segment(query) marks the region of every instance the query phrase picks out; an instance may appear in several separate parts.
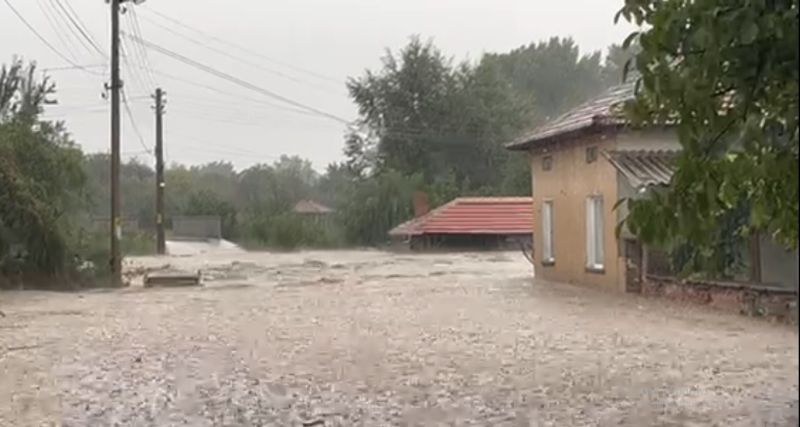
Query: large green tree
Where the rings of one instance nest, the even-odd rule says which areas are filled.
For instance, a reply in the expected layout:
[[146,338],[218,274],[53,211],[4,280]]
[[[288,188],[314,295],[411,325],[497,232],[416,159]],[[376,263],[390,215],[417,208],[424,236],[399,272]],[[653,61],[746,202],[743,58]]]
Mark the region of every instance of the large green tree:
[[[734,237],[740,240],[755,231],[769,233],[789,249],[797,248],[798,238],[798,0],[735,0],[724,2],[709,0],[628,0],[617,15],[643,27],[627,39],[626,44],[636,40],[641,48],[632,65],[639,74],[637,101],[631,107],[631,114],[638,124],[675,123],[682,148],[670,188],[643,200],[631,202],[628,222],[632,230],[648,242],[666,245],[685,244],[694,248],[695,264],[713,267],[714,263],[705,262],[719,257],[720,248],[729,247],[724,240]],[[738,212],[744,212],[744,221],[730,221]],[[719,233],[727,224],[738,224],[724,234]]]
[[377,173],[385,169],[392,169],[406,175],[421,173],[424,183],[431,184],[453,180],[466,191],[498,184],[507,155],[500,144],[509,139],[530,122],[530,103],[504,77],[495,63],[489,61],[474,66],[467,63],[456,65],[432,44],[415,37],[398,53],[387,52],[383,59],[383,67],[378,71],[367,71],[364,76],[348,80],[348,87],[351,95],[359,110],[363,135],[349,135],[347,142],[348,165],[357,176],[367,170]]

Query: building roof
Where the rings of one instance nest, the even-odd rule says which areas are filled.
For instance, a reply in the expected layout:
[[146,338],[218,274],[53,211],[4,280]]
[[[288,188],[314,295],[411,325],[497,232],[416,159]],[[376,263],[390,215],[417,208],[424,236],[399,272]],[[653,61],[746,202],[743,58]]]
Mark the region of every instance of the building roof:
[[293,207],[293,212],[301,214],[328,214],[334,212],[333,209],[311,200],[301,200]]
[[655,185],[668,185],[675,170],[674,159],[679,151],[653,150],[616,150],[614,151],[603,151],[603,154],[609,161],[628,181],[633,188],[640,189]]
[[539,143],[579,131],[594,127],[598,128],[626,124],[626,119],[622,116],[620,107],[626,102],[635,99],[634,83],[625,83],[611,88],[599,96],[584,103],[553,120],[521,136],[505,146],[511,150],[526,150]]
[[411,220],[397,226],[388,233],[392,236],[410,236],[428,234],[476,234],[507,235],[530,234],[533,229],[533,201],[531,197],[494,197],[468,198],[456,199],[420,217]]

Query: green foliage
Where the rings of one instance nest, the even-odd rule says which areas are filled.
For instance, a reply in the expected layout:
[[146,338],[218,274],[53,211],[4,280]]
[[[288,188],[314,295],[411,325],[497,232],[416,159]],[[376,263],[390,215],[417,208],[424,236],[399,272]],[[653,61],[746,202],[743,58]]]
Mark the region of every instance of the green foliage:
[[52,101],[55,86],[46,78],[40,81],[34,79],[35,65],[24,66],[21,60],[15,59],[10,66],[0,69],[0,270],[12,269],[17,273],[35,271],[49,275],[63,275],[69,266],[70,257],[68,243],[73,236],[75,218],[71,214],[83,201],[80,189],[85,181],[80,165],[81,154],[71,141],[60,123],[42,122],[37,119],[44,104]]
[[412,217],[413,213],[411,202],[413,193],[424,184],[420,175],[408,176],[393,170],[386,170],[371,178],[355,183],[347,197],[348,202],[336,212],[344,229],[345,238],[351,243],[365,245],[372,245],[386,242],[388,238],[386,233],[394,226]]
[[237,212],[234,206],[230,203],[221,199],[217,194],[209,190],[202,189],[191,193],[181,213],[185,215],[190,215],[203,216],[210,215],[219,217],[221,224],[221,231],[223,238],[231,239],[236,237],[237,225]]
[[619,46],[609,48],[608,67],[603,67],[601,52],[594,52],[584,56],[580,54],[578,47],[571,38],[552,37],[546,42],[532,43],[514,50],[506,54],[487,54],[481,64],[494,64],[500,73],[516,92],[528,98],[534,107],[535,119],[539,122],[554,118],[568,109],[601,92],[611,85],[618,84],[621,77],[621,71],[617,62],[625,53]]
[[[486,55],[475,63],[454,63],[433,45],[415,38],[399,52],[385,54],[381,69],[350,80],[347,87],[360,112],[359,130],[348,133],[345,143],[346,162],[331,165],[319,176],[305,159],[285,156],[271,164],[260,164],[238,172],[226,161],[188,167],[174,164],[166,170],[166,219],[173,215],[221,215],[224,236],[255,245],[285,248],[350,244],[377,244],[387,240],[386,231],[412,216],[412,193],[426,190],[434,207],[462,195],[530,195],[530,175],[527,161],[501,147],[524,130],[603,89],[619,71],[619,52],[601,65],[601,54],[580,55],[571,39],[555,39],[502,54]],[[93,218],[109,218],[109,157],[103,154],[82,155],[62,124],[39,120],[39,115],[51,100],[55,88],[48,79],[34,80],[34,69],[16,60],[0,72],[0,265],[56,273],[80,267],[85,259],[92,261],[98,274],[107,268],[107,240],[102,234],[83,231]],[[121,167],[122,214],[146,228],[154,226],[154,174],[151,166],[131,159]],[[291,213],[292,207],[302,199],[316,200],[336,209],[335,219],[312,222]],[[148,234],[122,239],[125,253],[149,252],[152,245]]]
[[[141,226],[151,228],[155,226],[155,201],[154,197],[155,185],[155,174],[153,169],[134,158],[121,164],[120,175],[120,184],[122,197],[121,204],[123,218],[136,219]],[[89,213],[96,218],[110,218],[110,158],[108,154],[95,153],[86,155],[83,161],[83,169],[87,179],[85,191],[89,199]]]
[[[456,65],[431,43],[415,37],[396,54],[390,51],[382,58],[382,69],[348,80],[348,89],[359,109],[361,132],[348,134],[345,152],[351,172],[358,177],[379,173],[383,169],[392,169],[407,175],[420,173],[425,183],[431,185],[454,176],[457,186],[466,192],[482,188],[493,188],[495,193],[524,194],[529,188],[529,179],[522,179],[519,157],[503,149],[502,145],[537,123],[558,114],[619,81],[622,72],[619,64],[629,52],[619,47],[611,47],[607,67],[601,63],[601,53],[581,55],[572,39],[553,38],[547,42],[529,45],[505,54],[487,54],[477,64],[463,63]],[[505,172],[514,172],[514,178],[508,179]]]
[[247,237],[240,242],[249,249],[275,248],[285,250],[289,250],[306,247],[323,248],[339,247],[345,244],[342,236],[336,224],[330,222],[305,218],[290,211],[272,216],[261,216],[247,219],[242,226],[244,233]]
[[[642,51],[635,56],[635,67],[640,76],[637,102],[629,108],[637,124],[676,122],[682,150],[669,191],[630,204],[629,227],[646,241],[669,246],[684,242],[696,248],[703,265],[715,265],[714,259],[754,231],[767,231],[788,248],[796,250],[798,239],[798,1],[741,0],[723,3],[707,0],[689,2],[679,1],[629,0],[617,15],[646,28],[628,38],[638,42]],[[744,222],[734,221],[737,225],[726,233],[737,238],[721,250],[719,232],[738,209],[745,209]]]

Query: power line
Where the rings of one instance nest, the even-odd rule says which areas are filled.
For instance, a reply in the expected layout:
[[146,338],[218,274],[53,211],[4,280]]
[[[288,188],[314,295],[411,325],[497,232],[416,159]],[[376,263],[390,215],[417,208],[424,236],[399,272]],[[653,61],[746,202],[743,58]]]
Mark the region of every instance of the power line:
[[64,33],[71,36],[71,39],[76,39],[82,48],[86,49],[89,53],[93,53],[94,48],[92,47],[91,43],[87,43],[86,39],[80,34],[80,31],[76,31],[76,27],[69,14],[65,13],[63,6],[56,4],[56,0],[49,0],[49,6],[57,18],[64,26]]
[[309,115],[316,117],[320,117],[319,116],[308,111],[294,108],[288,106],[277,104],[261,99],[252,98],[233,94],[228,91],[216,88],[212,86],[196,82],[182,78],[157,70],[153,70],[154,73],[161,76],[177,82],[205,89],[227,96],[238,99],[243,99],[262,105],[300,114]]
[[36,30],[19,12],[10,2],[10,0],[3,0],[5,3],[12,11],[33,34],[54,53],[71,65],[88,73],[102,76],[102,74],[95,73],[85,67],[78,64],[59,51]]
[[121,91],[123,105],[128,116],[129,120],[140,143],[146,152],[152,155],[152,150],[144,141],[144,139],[134,119],[134,117],[124,91]]
[[279,76],[300,84],[304,84],[314,88],[332,93],[334,92],[324,87],[291,76],[284,73],[232,54],[227,51],[213,47],[205,43],[180,33],[166,26],[145,17],[146,20],[168,32],[189,41],[194,44],[235,60]]
[[241,126],[264,127],[264,124],[252,121],[240,120],[225,118],[214,115],[205,115],[190,111],[179,109],[175,110],[174,106],[171,110],[185,117],[203,121],[207,121],[225,124],[229,124]]
[[42,72],[59,71],[74,70],[84,68],[106,68],[108,64],[88,64],[84,65],[75,65],[56,67],[51,67],[41,69]]
[[61,27],[56,22],[51,15],[52,11],[45,6],[45,0],[37,0],[37,4],[42,13],[45,17],[54,33],[61,43],[64,48],[71,57],[77,61],[77,56],[72,49],[70,45],[62,35]]
[[[136,44],[139,49],[139,55],[141,62],[144,67],[148,81],[153,87],[158,86],[158,84],[153,76],[152,69],[146,49],[140,45]],[[135,8],[127,8],[128,12],[128,19],[135,35],[140,38],[143,38],[140,23]]]
[[[211,142],[191,136],[182,134],[170,133],[165,134],[169,137],[178,136],[178,141],[182,141],[191,144],[191,150],[205,152],[211,154],[237,156],[248,158],[258,157],[265,158],[272,160],[279,160],[281,157],[266,155],[250,150],[243,149],[221,148]],[[200,142],[210,145],[197,144]]]
[[281,101],[286,103],[345,124],[349,124],[349,121],[335,115],[293,100],[243,80],[224,72],[220,71],[180,54],[167,49],[148,41],[131,35],[126,33],[122,33],[127,37],[143,45],[148,48],[179,61],[199,69],[215,76],[264,95]]
[[64,6],[60,0],[53,0],[58,8],[62,11],[72,25],[79,33],[82,38],[82,44],[84,39],[90,47],[87,49],[97,51],[102,57],[107,58],[107,56],[104,51],[100,48],[98,44],[85,28],[80,18],[70,13],[71,10],[74,14],[74,10],[70,6],[68,11]]
[[[230,97],[238,101],[242,100],[246,100],[257,104],[274,108],[290,112],[317,117],[320,116],[304,109],[299,109],[275,103],[273,103],[263,99],[253,98],[237,94],[233,94],[229,91],[220,89],[206,84],[195,82],[191,80],[158,70],[152,69],[151,71],[155,74],[171,80],[175,82],[184,84],[204,89]],[[217,100],[213,100],[213,102],[220,102]],[[141,68],[141,66],[133,66],[137,67]]]
[[[181,96],[176,98],[175,106],[181,108],[187,108],[205,113],[219,113],[231,115],[237,118],[250,118],[258,120],[262,117],[275,117],[271,113],[263,109],[263,107],[256,105],[253,106],[240,104],[236,105],[217,101],[215,102],[198,102],[192,99]],[[311,116],[316,118],[318,116]]]
[[141,91],[146,92],[151,92],[150,88],[143,77],[140,71],[141,66],[137,65],[132,65],[130,58],[131,56],[131,52],[137,49],[131,49],[126,43],[124,39],[120,39],[120,46],[121,54],[125,68],[129,73],[132,83],[136,84]]
[[[304,109],[299,109],[275,103],[262,99],[254,98],[232,93],[228,90],[220,89],[206,84],[195,82],[194,81],[155,69],[152,69],[152,72],[157,75],[171,80],[175,82],[209,90],[222,95],[229,97],[238,101],[245,100],[261,105],[270,107],[286,111],[316,117],[320,116]],[[219,102],[219,100],[207,98],[213,102]],[[171,93],[176,94],[172,90]],[[191,99],[191,96],[186,97]]]
[[261,53],[234,43],[209,34],[203,31],[185,24],[177,19],[151,9],[145,5],[144,8],[154,14],[174,24],[194,32],[214,41],[256,56],[268,61],[320,79],[329,81],[341,86],[342,82],[338,79],[326,76],[317,72],[293,65],[280,60],[268,57]]

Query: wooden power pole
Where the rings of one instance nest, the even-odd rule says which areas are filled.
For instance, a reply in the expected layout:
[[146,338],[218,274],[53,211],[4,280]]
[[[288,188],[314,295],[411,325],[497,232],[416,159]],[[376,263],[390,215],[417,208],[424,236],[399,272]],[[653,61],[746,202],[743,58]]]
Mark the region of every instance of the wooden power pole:
[[110,219],[111,229],[111,255],[110,264],[113,284],[118,286],[122,285],[122,261],[120,243],[122,232],[122,227],[120,215],[121,211],[120,182],[120,93],[121,85],[119,65],[119,24],[120,0],[110,0],[111,10],[111,80],[109,89],[111,93],[111,211]]
[[164,110],[164,93],[161,88],[157,88],[155,94],[156,133],[155,155],[156,157],[156,209],[157,253],[161,255],[166,253],[164,222],[165,218],[164,211],[164,192],[165,188],[164,173],[163,150],[163,127],[162,122]]

